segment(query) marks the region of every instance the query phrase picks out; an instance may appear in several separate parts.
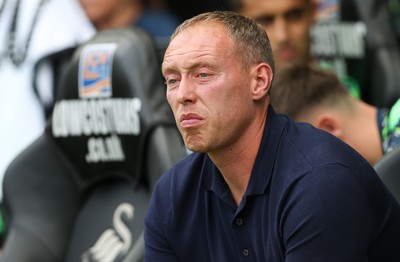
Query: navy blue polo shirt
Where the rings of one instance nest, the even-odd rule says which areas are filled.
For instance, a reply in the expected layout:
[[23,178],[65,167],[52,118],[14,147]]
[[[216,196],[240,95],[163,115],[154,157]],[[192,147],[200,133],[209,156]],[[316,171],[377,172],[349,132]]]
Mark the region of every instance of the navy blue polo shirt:
[[372,167],[355,151],[337,138],[308,124],[295,123],[285,116],[275,114],[270,106],[262,141],[252,172],[247,190],[239,206],[236,205],[222,176],[207,154],[193,153],[180,162],[162,176],[155,187],[145,220],[145,261],[215,261],[219,262],[228,261],[324,261],[400,261],[400,206],[382,183]]

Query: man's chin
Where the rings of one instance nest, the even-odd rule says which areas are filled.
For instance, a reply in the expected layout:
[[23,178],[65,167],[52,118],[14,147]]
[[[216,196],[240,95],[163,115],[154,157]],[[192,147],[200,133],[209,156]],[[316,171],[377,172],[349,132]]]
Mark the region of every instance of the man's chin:
[[205,153],[208,152],[207,148],[201,147],[200,146],[186,145],[187,150],[189,150],[191,152],[201,153]]

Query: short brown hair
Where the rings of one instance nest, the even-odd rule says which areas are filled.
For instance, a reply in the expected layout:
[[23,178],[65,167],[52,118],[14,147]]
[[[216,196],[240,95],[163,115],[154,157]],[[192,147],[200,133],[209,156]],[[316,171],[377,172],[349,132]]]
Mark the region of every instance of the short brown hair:
[[335,73],[327,69],[322,68],[316,64],[294,64],[282,68],[277,72],[273,84],[274,88],[271,92],[271,104],[277,112],[285,114],[295,119],[305,115],[312,109],[319,105],[326,105],[330,106],[338,104],[340,102],[347,101],[350,96],[347,90],[342,84],[340,80]]
[[245,66],[261,63],[268,63],[274,73],[274,61],[270,42],[266,32],[261,26],[254,21],[235,12],[227,11],[214,11],[212,12],[207,12],[196,16],[185,21],[180,25],[177,28],[171,37],[171,41],[176,35],[185,30],[201,23],[217,22],[225,27],[229,35],[232,39],[236,49],[236,54],[242,57],[242,60]]

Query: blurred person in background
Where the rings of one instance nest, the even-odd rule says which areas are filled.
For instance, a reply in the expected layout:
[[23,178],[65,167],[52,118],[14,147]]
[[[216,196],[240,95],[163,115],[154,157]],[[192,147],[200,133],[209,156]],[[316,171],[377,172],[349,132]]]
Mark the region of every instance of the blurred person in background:
[[[14,158],[43,132],[46,120],[52,109],[53,102],[56,91],[57,81],[61,73],[64,62],[68,60],[70,51],[94,35],[95,30],[83,11],[77,0],[0,0],[0,128],[0,181],[2,179],[7,167]],[[2,197],[2,189],[0,185],[0,200]]]
[[[311,50],[312,40],[311,30],[317,21],[319,12],[320,1],[316,0],[272,0],[268,1],[248,0],[231,0],[232,8],[236,11],[255,20],[263,26],[268,33],[271,43],[276,63],[278,69],[283,66],[293,63],[307,63],[314,62],[318,63],[318,59],[313,55]],[[341,75],[341,79],[345,84],[350,93],[355,97],[360,98],[361,94],[359,84],[352,78],[346,75]]]
[[314,23],[316,18],[316,4],[311,0],[272,0],[268,1],[248,0],[232,0],[233,9],[243,15],[255,20],[263,26],[267,32],[270,39],[275,61],[278,68],[290,63],[299,62],[305,63],[313,60],[310,49],[311,44],[310,29]]
[[271,103],[277,112],[285,114],[299,122],[307,122],[336,136],[354,148],[372,165],[376,164],[385,154],[400,146],[400,100],[391,108],[379,108],[349,95],[342,83],[334,73],[315,64],[294,64],[282,68],[276,75],[274,81],[274,88],[271,95]]
[[394,23],[396,16],[390,15],[395,8],[393,3],[388,5],[387,1],[373,0],[362,1],[358,0],[343,1],[339,0],[271,0],[267,1],[249,0],[230,0],[232,9],[259,22],[266,30],[270,38],[278,69],[286,64],[296,62],[314,62],[335,72],[352,96],[360,99],[376,106],[391,107],[400,95],[400,89],[397,85],[400,81],[400,75],[395,73],[400,69],[400,51],[396,36]]
[[102,30],[106,29],[128,27],[133,26],[141,28],[154,38],[156,46],[161,57],[163,56],[166,47],[169,41],[170,36],[180,22],[180,19],[176,16],[174,12],[170,10],[162,0],[155,0],[151,1],[141,0],[79,0],[87,15],[97,30]]

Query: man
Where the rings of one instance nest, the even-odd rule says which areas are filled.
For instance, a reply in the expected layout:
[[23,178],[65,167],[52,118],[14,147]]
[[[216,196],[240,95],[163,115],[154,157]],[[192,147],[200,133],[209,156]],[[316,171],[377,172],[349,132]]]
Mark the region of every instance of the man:
[[234,10],[245,16],[252,18],[261,24],[268,33],[274,55],[275,62],[278,68],[290,63],[299,62],[308,62],[312,60],[310,48],[311,44],[310,29],[315,22],[316,16],[316,6],[314,2],[310,0],[271,0],[267,1],[251,0],[237,0],[232,1]]
[[113,28],[117,28],[134,26],[142,29],[148,33],[154,38],[157,50],[161,61],[164,54],[165,49],[169,41],[171,35],[180,22],[178,17],[173,14],[168,8],[163,6],[164,1],[160,1],[160,7],[154,9],[147,1],[137,0],[80,0],[80,2],[91,22],[93,23],[97,30],[103,30]]
[[390,261],[400,261],[398,247],[400,232],[400,206],[382,183],[370,165],[350,147],[333,136],[309,125],[295,123],[287,117],[275,114],[270,104],[269,92],[274,70],[274,61],[266,32],[254,21],[234,13],[219,11],[201,14],[186,21],[177,28],[166,51],[162,67],[162,71],[167,83],[167,98],[186,146],[194,152],[163,175],[155,187],[145,220],[145,261]]
[[[318,58],[314,57],[311,51],[311,44],[312,38],[310,32],[317,19],[318,11],[317,5],[315,0],[270,0],[266,1],[252,0],[231,0],[232,8],[241,14],[255,20],[263,26],[268,33],[273,51],[276,64],[278,69],[289,64],[298,63],[322,63],[327,67],[333,68],[333,65],[322,61],[318,61]],[[360,87],[356,79],[340,71],[340,77],[353,97],[361,98],[361,94]]]
[[385,108],[378,108],[362,101],[354,98],[350,96],[336,75],[316,65],[298,64],[293,65],[282,68],[275,78],[274,83],[275,87],[272,96],[271,101],[276,111],[291,116],[295,121],[308,122],[316,127],[329,132],[346,142],[360,153],[373,166],[382,156],[400,145],[400,100],[396,103],[390,111]]

